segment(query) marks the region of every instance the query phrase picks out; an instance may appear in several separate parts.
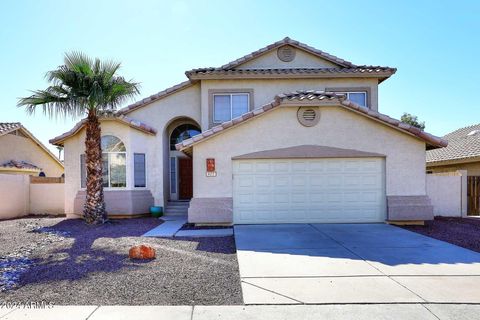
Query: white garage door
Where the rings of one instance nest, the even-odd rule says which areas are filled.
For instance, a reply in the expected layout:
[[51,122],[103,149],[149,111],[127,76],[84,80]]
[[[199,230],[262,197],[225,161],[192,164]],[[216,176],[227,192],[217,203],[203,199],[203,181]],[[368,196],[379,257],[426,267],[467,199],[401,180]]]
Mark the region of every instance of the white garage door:
[[233,200],[234,224],[286,223],[381,222],[385,220],[386,214],[384,160],[380,158],[347,158],[342,159],[298,159],[234,160]]

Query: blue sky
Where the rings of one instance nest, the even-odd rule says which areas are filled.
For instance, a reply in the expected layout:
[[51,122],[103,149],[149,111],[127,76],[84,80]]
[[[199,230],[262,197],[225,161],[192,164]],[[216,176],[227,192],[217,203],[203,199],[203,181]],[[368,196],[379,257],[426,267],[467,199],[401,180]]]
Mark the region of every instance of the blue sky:
[[285,1],[281,0],[269,1],[98,1],[36,1],[8,0],[1,3],[0,14],[0,68],[3,73],[0,79],[0,121],[20,121],[43,142],[70,129],[78,119],[50,119],[38,111],[33,117],[16,107],[17,98],[29,95],[29,90],[46,88],[44,73],[61,65],[64,52],[80,50],[92,56],[120,61],[124,65],[120,73],[141,83],[141,98],[185,80],[184,71],[194,68],[221,65],[287,36],[358,64],[384,65],[399,68],[394,76],[379,86],[379,111],[398,119],[404,111],[414,114],[427,123],[426,131],[438,135],[442,135],[459,127],[480,122],[480,103],[474,92],[480,93],[480,1]]

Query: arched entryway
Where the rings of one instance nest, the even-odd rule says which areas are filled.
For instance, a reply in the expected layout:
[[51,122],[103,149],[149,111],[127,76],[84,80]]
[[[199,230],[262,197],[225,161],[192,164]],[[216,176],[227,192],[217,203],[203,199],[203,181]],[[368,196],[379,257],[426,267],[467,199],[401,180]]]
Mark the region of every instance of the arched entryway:
[[191,119],[185,118],[174,120],[167,128],[167,134],[169,145],[169,158],[168,165],[169,171],[168,175],[169,179],[169,200],[188,200],[192,198],[193,194],[193,174],[192,159],[183,153],[176,150],[175,145],[200,133],[201,131],[199,125]]

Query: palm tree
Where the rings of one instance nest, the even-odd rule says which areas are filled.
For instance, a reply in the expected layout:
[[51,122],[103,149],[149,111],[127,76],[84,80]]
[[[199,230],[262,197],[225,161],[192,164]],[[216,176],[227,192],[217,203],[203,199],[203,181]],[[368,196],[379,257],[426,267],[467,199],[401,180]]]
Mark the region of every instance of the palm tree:
[[99,118],[113,113],[120,104],[139,93],[139,84],[132,81],[127,81],[116,73],[120,67],[120,63],[109,61],[100,61],[98,58],[94,60],[79,52],[65,53],[64,64],[46,74],[46,78],[52,84],[47,89],[34,91],[30,97],[18,99],[18,107],[24,106],[29,114],[34,113],[38,106],[42,107],[44,113],[50,116],[59,116],[86,117],[85,161],[87,174],[86,189],[86,199],[83,211],[85,221],[89,224],[104,223],[107,219],[103,194],[102,167],[101,132]]

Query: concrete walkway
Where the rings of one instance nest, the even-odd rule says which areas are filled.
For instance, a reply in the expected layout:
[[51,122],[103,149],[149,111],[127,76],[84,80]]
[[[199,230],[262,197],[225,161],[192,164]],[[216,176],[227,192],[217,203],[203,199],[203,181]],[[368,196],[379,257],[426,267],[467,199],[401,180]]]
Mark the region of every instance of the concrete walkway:
[[480,303],[480,254],[469,250],[395,227],[383,224],[285,224],[283,225],[253,225],[235,226],[235,236],[244,303],[249,304],[305,304],[366,303]]
[[160,225],[142,235],[145,237],[224,237],[233,235],[233,228],[211,229],[200,229],[184,230],[180,230],[185,223],[187,223],[187,217],[183,216],[167,216],[160,218],[165,221]]
[[162,217],[163,223],[155,228],[149,231],[142,236],[146,237],[173,237],[182,226],[187,222],[187,218],[184,216],[165,216],[167,217]]
[[121,320],[131,319],[138,320],[155,320],[159,319],[178,320],[209,320],[213,319],[242,320],[252,319],[257,320],[279,320],[302,319],[306,320],[329,319],[333,320],[346,319],[366,320],[375,319],[424,320],[477,319],[480,312],[480,305],[444,304],[368,304],[364,305],[358,304],[348,305],[322,305],[274,306],[270,305],[248,306],[59,306],[48,309],[0,309],[0,320],[40,319],[61,320],[67,319],[72,320],[108,320],[112,319]]

